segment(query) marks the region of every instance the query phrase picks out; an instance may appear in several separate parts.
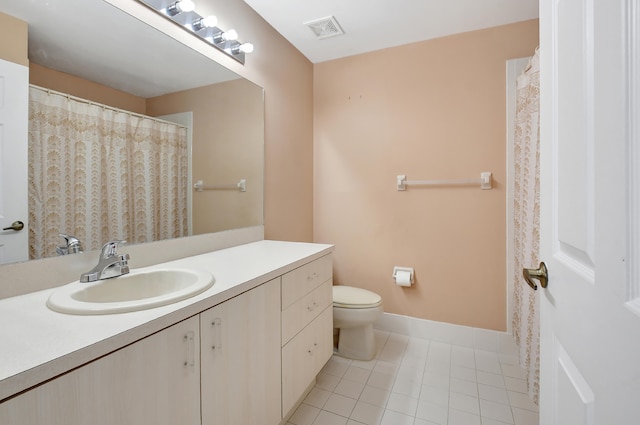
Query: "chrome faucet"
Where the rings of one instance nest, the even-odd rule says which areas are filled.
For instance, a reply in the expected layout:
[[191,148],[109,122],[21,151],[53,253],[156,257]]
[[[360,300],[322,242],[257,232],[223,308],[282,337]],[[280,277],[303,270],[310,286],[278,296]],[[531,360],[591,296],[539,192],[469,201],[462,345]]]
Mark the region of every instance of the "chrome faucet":
[[73,236],[62,234],[58,235],[65,240],[65,244],[60,246],[56,246],[56,253],[59,255],[65,255],[79,253],[83,252],[82,246],[80,240]]
[[126,243],[127,242],[123,240],[107,242],[102,248],[98,263],[91,271],[82,274],[80,278],[80,282],[90,282],[120,276],[129,273],[128,261],[130,257],[129,254],[118,254],[117,251],[118,245]]

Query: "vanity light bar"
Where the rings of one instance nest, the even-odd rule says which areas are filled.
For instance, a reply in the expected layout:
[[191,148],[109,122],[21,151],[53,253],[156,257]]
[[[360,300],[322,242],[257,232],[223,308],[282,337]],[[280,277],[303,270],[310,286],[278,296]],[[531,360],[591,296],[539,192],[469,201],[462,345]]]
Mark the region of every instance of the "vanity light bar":
[[231,29],[226,31],[217,27],[217,18],[214,16],[208,16],[204,17],[198,14],[195,10],[195,3],[191,0],[136,0],[163,16],[179,25],[187,31],[223,52],[243,64],[245,63],[245,54],[253,52],[253,45],[250,43],[243,43],[237,40],[238,35],[235,30]]

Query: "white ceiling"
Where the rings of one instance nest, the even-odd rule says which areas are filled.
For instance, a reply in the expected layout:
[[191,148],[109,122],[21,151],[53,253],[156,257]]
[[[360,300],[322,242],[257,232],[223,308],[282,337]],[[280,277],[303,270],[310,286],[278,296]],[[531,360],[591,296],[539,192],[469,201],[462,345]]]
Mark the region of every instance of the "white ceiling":
[[[0,0],[0,11],[24,20],[29,24],[29,57],[33,62],[147,98],[170,92],[201,86],[239,77],[209,59],[101,0]],[[244,0],[309,59],[314,63],[447,35],[531,19],[538,17],[538,0]],[[346,35],[319,40],[304,23],[334,15],[344,30]],[[143,40],[143,43],[130,43],[132,39]]]
[[[538,0],[243,0],[250,6],[311,61],[316,63],[376,50],[444,36],[538,18]],[[317,40],[315,34],[303,23],[327,17],[334,16],[344,31],[344,35]]]

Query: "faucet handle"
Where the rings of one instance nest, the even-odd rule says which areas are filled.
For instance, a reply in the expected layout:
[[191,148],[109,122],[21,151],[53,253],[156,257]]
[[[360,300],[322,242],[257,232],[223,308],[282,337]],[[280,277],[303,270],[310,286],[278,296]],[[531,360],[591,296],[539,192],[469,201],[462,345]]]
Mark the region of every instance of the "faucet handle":
[[125,240],[113,240],[115,241],[110,241],[103,245],[103,246],[101,250],[101,256],[106,259],[114,257],[117,255],[117,250],[119,245],[124,244],[128,241]]
[[58,255],[64,255],[76,253],[83,252],[82,244],[79,239],[73,236],[64,234],[58,234],[65,240],[65,244],[60,246],[56,247],[56,251]]

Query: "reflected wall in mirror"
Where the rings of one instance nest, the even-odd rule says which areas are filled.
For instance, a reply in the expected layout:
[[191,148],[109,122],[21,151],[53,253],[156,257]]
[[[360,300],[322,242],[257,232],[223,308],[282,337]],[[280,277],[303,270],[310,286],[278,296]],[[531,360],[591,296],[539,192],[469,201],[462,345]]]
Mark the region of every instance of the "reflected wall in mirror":
[[[29,39],[30,83],[99,103],[151,116],[168,116],[188,112],[192,117],[192,164],[188,190],[191,214],[189,232],[200,234],[263,224],[264,109],[262,88],[240,77],[208,58],[101,0],[57,0],[21,2],[0,0],[0,12],[29,23]],[[232,184],[246,178],[246,193],[235,190],[215,190],[193,191],[193,182],[201,179],[206,187]],[[62,243],[56,233],[73,233],[68,229],[60,229],[52,236],[55,240],[44,256],[56,255],[54,245]],[[13,34],[7,34],[0,27],[0,36],[12,38]],[[85,250],[96,249],[100,246],[84,246]],[[117,239],[122,236],[115,234],[108,239]]]

